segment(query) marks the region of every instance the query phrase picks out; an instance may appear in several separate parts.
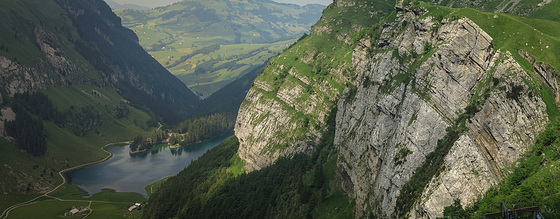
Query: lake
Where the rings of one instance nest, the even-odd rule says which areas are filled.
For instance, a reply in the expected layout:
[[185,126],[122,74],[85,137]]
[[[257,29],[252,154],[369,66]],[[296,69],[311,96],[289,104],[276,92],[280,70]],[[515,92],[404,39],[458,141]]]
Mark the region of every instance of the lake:
[[147,197],[147,192],[143,189],[148,185],[165,177],[175,175],[210,149],[214,147],[232,135],[226,135],[203,142],[176,149],[171,149],[167,146],[158,146],[151,152],[141,154],[129,155],[129,146],[112,146],[105,149],[113,154],[113,157],[104,162],[86,167],[72,172],[68,174],[71,184],[75,185],[88,192],[90,196],[101,191],[104,188],[112,189],[118,192],[134,192]]

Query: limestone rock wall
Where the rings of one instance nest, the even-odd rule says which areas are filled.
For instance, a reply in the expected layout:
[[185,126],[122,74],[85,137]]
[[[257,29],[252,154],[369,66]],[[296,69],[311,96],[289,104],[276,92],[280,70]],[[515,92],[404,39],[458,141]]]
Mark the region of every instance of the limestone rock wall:
[[[402,186],[409,181],[416,168],[423,163],[427,154],[433,151],[439,139],[444,137],[446,130],[471,101],[481,100],[481,108],[467,123],[469,131],[458,140],[445,158],[445,171],[432,181],[425,190],[420,201],[408,215],[412,217],[434,218],[442,215],[443,207],[451,204],[457,198],[467,205],[503,177],[503,169],[514,162],[528,147],[547,122],[546,106],[525,81],[531,82],[531,78],[515,61],[510,54],[494,50],[492,44],[492,38],[473,22],[465,18],[453,21],[443,20],[440,28],[435,31],[431,28],[434,23],[430,17],[419,19],[420,11],[402,11],[394,23],[385,26],[380,41],[386,43],[387,51],[368,57],[362,52],[365,48],[358,47],[355,52],[355,66],[359,76],[356,80],[358,85],[357,93],[353,99],[341,98],[338,107],[335,144],[339,151],[338,167],[344,179],[344,189],[356,199],[356,216],[361,217],[364,213],[372,211],[382,217],[393,217],[396,201]],[[516,100],[507,96],[515,87],[522,90]],[[403,31],[401,23],[408,23]],[[430,51],[423,51],[431,47],[424,45],[433,45]]]
[[[301,115],[319,115],[319,121],[327,116],[330,100],[337,103],[336,127],[334,144],[338,153],[337,172],[343,188],[356,202],[355,217],[362,217],[371,212],[382,218],[394,218],[397,199],[401,189],[446,134],[447,130],[461,115],[470,110],[472,114],[464,123],[468,130],[461,135],[444,158],[443,171],[431,180],[408,214],[411,218],[434,218],[442,216],[443,208],[459,198],[463,205],[469,204],[508,174],[505,170],[525,152],[548,121],[546,106],[534,88],[545,83],[558,95],[560,86],[554,72],[544,64],[532,61],[530,56],[520,51],[521,55],[532,63],[537,74],[531,75],[524,70],[509,52],[494,49],[492,37],[468,18],[435,20],[429,16],[424,16],[427,11],[421,7],[409,8],[397,3],[397,15],[395,20],[381,25],[380,37],[360,40],[352,53],[350,74],[342,68],[334,68],[329,71],[339,82],[347,84],[340,98],[329,84],[318,82],[294,68],[288,69],[272,60],[266,74],[281,75],[283,70],[295,79],[277,88],[263,77],[257,78],[240,109],[235,130],[240,142],[239,156],[243,159],[248,170],[257,170],[274,162],[278,157],[311,151],[319,138],[321,129],[311,128],[301,133]],[[300,58],[308,65],[315,65],[315,55],[321,51],[310,51]],[[322,34],[329,30],[315,28],[315,33]],[[350,6],[342,2],[336,2],[336,6]]]

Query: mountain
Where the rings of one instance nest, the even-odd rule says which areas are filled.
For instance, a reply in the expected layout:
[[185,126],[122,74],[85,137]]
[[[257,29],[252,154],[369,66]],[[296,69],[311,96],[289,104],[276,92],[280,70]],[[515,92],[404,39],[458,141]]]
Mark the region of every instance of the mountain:
[[113,10],[122,9],[126,9],[143,10],[147,10],[151,8],[147,7],[146,7],[134,4],[120,4],[116,2],[109,0],[105,0],[105,1]]
[[[322,18],[313,27],[311,33],[270,60],[267,66],[255,80],[240,108],[235,127],[236,142],[221,146],[218,150],[237,148],[237,153],[230,153],[215,161],[215,168],[191,168],[179,174],[175,183],[170,182],[154,195],[145,211],[150,215],[216,217],[227,214],[243,217],[306,217],[433,218],[472,215],[479,219],[482,214],[499,211],[500,203],[513,207],[521,207],[517,201],[533,201],[547,218],[559,218],[560,188],[555,181],[559,176],[558,116],[560,53],[560,23],[552,10],[558,1],[533,2],[529,1],[510,2],[484,1],[480,4],[463,1],[440,1],[436,3],[460,8],[451,8],[414,1],[375,1],[337,0],[324,10]],[[204,171],[196,178],[180,181],[188,172]],[[247,173],[239,176],[230,173],[240,170],[240,160]],[[174,205],[165,204],[164,199],[174,199]],[[189,190],[175,195],[180,188]],[[219,182],[209,186],[205,182]],[[259,194],[270,194],[269,199]]]
[[142,49],[134,32],[122,26],[121,21],[102,0],[56,0],[36,1],[0,1],[1,28],[0,39],[0,137],[0,162],[2,166],[0,170],[0,209],[31,195],[49,191],[62,181],[57,171],[101,159],[108,155],[100,148],[108,143],[128,141],[139,135],[148,135],[158,127],[158,122],[172,125],[194,115],[200,100],[180,81]]
[[[59,1],[59,8],[50,5],[46,6],[65,14],[60,17],[44,13],[32,13],[36,9],[24,2],[11,4],[4,8],[6,19],[14,22],[3,22],[4,29],[3,40],[4,49],[2,54],[7,65],[14,65],[10,72],[18,72],[3,76],[2,87],[11,97],[16,93],[29,92],[41,88],[64,86],[74,84],[92,84],[105,87],[109,86],[117,88],[124,98],[139,107],[146,107],[169,122],[179,118],[188,116],[189,110],[199,100],[195,95],[156,61],[143,51],[138,44],[138,39],[132,31],[121,26],[120,19],[112,13],[109,7],[103,1],[94,1],[87,3],[79,1]],[[26,71],[35,73],[34,77],[24,77]]]
[[[329,68],[329,79],[338,78],[339,83],[347,85],[343,90],[341,86],[327,102],[327,91],[337,88],[333,83],[321,83],[320,76],[315,69],[324,69],[317,58],[307,58],[317,46],[306,46],[313,38],[301,42],[271,61],[271,65],[255,81],[239,112],[235,133],[240,142],[239,155],[248,170],[257,170],[274,163],[277,158],[312,151],[317,143],[326,113],[333,106],[338,108],[334,144],[338,152],[338,170],[342,178],[342,188],[356,200],[356,216],[366,215],[370,212],[382,217],[441,216],[444,206],[452,204],[454,199],[460,199],[463,204],[470,204],[480,195],[508,175],[507,168],[529,150],[536,137],[555,114],[556,103],[550,99],[550,94],[558,94],[557,83],[558,56],[554,54],[558,45],[556,28],[557,22],[525,19],[507,14],[485,13],[467,9],[462,10],[431,7],[418,3],[400,3],[393,14],[380,23],[360,30],[351,41],[340,32],[338,36],[352,49],[346,59],[347,67]],[[359,3],[354,1],[338,1],[330,6],[339,10],[356,7]],[[311,36],[334,32],[316,25]],[[334,60],[344,56],[334,55],[326,59]],[[336,19],[349,19],[344,15]]]
[[124,5],[128,5],[132,4],[141,6],[149,9],[163,6],[170,5],[179,1],[181,0],[161,0],[157,1],[147,0],[111,0],[119,4]]
[[315,4],[311,5],[301,6],[290,4],[282,4],[271,1],[240,1],[218,0],[205,1],[195,0],[189,0],[145,11],[129,10],[116,10],[117,14],[123,19],[123,24],[133,30],[139,36],[141,45],[157,60],[200,96],[205,98],[236,79],[246,74],[264,63],[310,29],[311,25],[319,19],[324,6]]

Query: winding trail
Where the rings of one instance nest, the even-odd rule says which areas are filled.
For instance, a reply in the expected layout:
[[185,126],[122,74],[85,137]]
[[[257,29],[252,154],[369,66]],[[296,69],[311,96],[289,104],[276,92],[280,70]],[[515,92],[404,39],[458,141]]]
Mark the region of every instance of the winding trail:
[[[49,194],[55,191],[68,182],[64,176],[64,172],[65,173],[72,170],[83,168],[83,167],[103,162],[111,158],[114,154],[104,149],[107,147],[116,145],[121,144],[130,144],[132,141],[126,141],[124,142],[110,143],[100,148],[108,154],[108,156],[99,161],[95,161],[68,168],[62,170],[58,172],[59,176],[62,178],[63,182],[51,190],[30,200],[13,205],[5,209],[0,216],[0,219],[4,219],[8,217],[11,210],[24,206],[40,202],[36,200],[43,198],[43,197],[53,199],[60,201],[88,201],[86,200],[66,200],[51,196]],[[91,206],[91,202],[111,203],[115,203],[117,202],[97,201],[89,201]],[[84,217],[85,218],[91,214],[94,211],[91,209],[89,214]]]

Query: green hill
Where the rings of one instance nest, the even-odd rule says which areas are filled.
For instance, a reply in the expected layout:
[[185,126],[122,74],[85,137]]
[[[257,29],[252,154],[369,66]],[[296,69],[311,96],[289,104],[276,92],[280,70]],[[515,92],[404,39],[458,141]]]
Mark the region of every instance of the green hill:
[[1,211],[12,204],[31,199],[54,188],[62,182],[58,172],[63,169],[102,159],[108,155],[100,148],[109,143],[128,141],[139,135],[147,136],[158,127],[158,122],[172,125],[194,115],[199,99],[180,81],[142,49],[134,32],[122,26],[120,20],[102,0],[51,0],[41,1],[23,0],[19,1],[1,0],[0,5],[0,107],[0,207]]
[[197,0],[187,0],[169,6],[161,7],[146,11],[130,10],[115,10],[122,19],[124,25],[132,29],[139,37],[140,43],[151,55],[201,97],[207,97],[227,84],[251,71],[264,63],[275,54],[283,49],[310,29],[311,25],[318,20],[324,7],[320,5],[312,5],[300,6],[288,4],[282,4],[271,1],[240,1],[218,0],[205,1]]
[[560,6],[560,2],[555,0],[546,0],[542,1],[524,0],[515,1],[507,0],[486,0],[482,1],[478,0],[473,1],[453,0],[436,1],[430,0],[423,1],[436,5],[458,8],[471,8],[486,12],[496,12],[513,14],[524,17],[532,18],[545,19],[560,22],[560,14],[556,12]]

